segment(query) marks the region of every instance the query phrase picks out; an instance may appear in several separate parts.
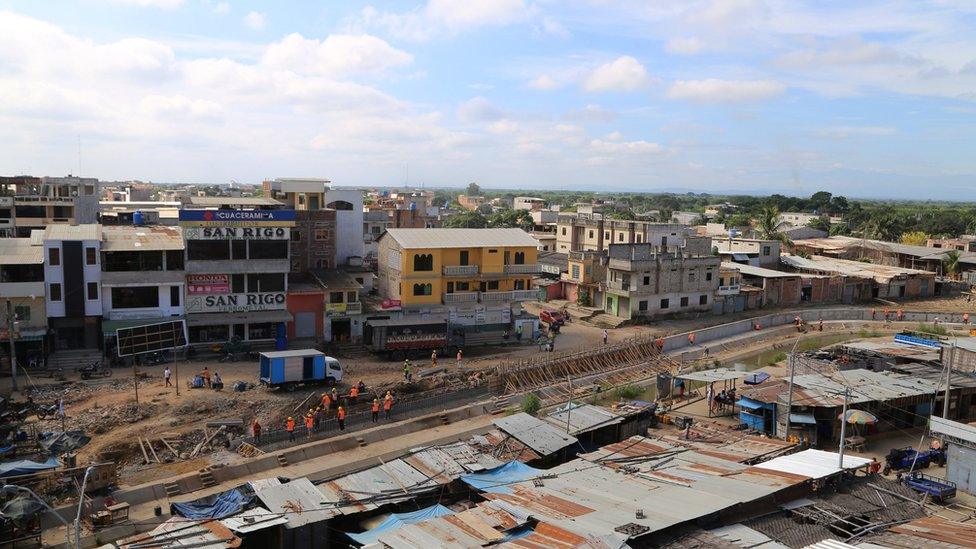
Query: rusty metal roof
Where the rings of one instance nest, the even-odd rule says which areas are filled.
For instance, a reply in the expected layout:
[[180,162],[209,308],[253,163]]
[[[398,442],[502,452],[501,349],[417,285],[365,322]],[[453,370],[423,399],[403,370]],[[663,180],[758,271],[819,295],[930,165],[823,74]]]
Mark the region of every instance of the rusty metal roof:
[[890,531],[914,538],[921,538],[916,546],[933,546],[933,542],[951,544],[959,547],[976,548],[976,523],[964,523],[953,521],[937,516],[931,516],[890,528]]
[[62,224],[51,224],[45,228],[43,240],[70,241],[77,241],[81,240],[100,241],[102,233],[102,226],[97,224],[66,225]]
[[564,433],[568,425],[570,431],[574,436],[624,422],[624,418],[604,407],[581,403],[570,403],[549,413],[545,420],[558,429],[562,429]]
[[513,415],[495,419],[493,423],[498,429],[521,442],[542,456],[547,456],[557,452],[568,446],[577,443],[577,439],[569,434],[564,430],[542,420],[525,413],[518,413]]
[[106,252],[125,251],[150,251],[183,250],[184,244],[181,228],[168,226],[103,226],[102,231],[102,241],[101,250]]
[[498,429],[494,429],[482,435],[475,435],[466,442],[483,454],[487,454],[503,462],[515,460],[525,462],[529,462],[541,458],[541,456],[523,443]]

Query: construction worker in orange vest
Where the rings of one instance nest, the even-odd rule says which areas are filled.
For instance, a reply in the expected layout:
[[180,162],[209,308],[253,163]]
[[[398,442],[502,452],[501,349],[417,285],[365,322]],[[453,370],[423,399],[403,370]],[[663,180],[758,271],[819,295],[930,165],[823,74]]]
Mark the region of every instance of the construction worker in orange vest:
[[344,426],[346,414],[344,407],[340,406],[339,405],[337,413],[337,417],[340,430],[344,430]]
[[260,444],[261,430],[261,426],[257,419],[255,419],[252,425],[252,432],[255,440],[255,444]]
[[358,386],[353,386],[351,387],[350,392],[349,394],[351,403],[354,404],[356,403],[358,399],[359,391]]
[[295,439],[294,437],[295,421],[292,417],[288,417],[286,423],[286,429],[289,434],[289,441],[294,441]]
[[327,411],[330,407],[331,405],[331,399],[328,393],[324,392],[322,395],[322,400],[321,398],[323,409],[324,407]]
[[390,419],[391,415],[391,410],[393,402],[393,398],[391,393],[392,392],[388,391],[384,399],[384,410],[386,419]]
[[314,418],[313,414],[311,412],[304,416],[304,422],[306,429],[308,438],[309,436],[310,438],[313,432]]
[[371,408],[372,416],[372,422],[377,424],[380,407],[379,398],[374,398]]

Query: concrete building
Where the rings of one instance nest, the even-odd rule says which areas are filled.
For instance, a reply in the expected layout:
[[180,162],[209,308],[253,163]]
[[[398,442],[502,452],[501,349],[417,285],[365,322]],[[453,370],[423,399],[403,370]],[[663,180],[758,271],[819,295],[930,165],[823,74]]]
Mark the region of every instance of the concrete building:
[[719,286],[719,269],[721,261],[719,257],[694,253],[679,247],[661,246],[649,243],[636,244],[610,244],[608,253],[606,282],[604,288],[604,307],[607,313],[627,319],[690,312],[705,312],[711,310],[713,297]]
[[[51,224],[65,224],[72,225],[97,223],[99,208],[99,181],[94,178],[68,177],[39,177],[26,176],[0,177],[0,196],[13,199],[13,209],[12,222],[15,236],[30,237],[30,230],[42,230]],[[10,207],[10,200],[0,201],[0,220],[4,211]],[[0,224],[0,229],[9,228],[11,222],[9,221]]]
[[45,308],[53,338],[53,349],[58,350],[76,350],[83,349],[97,351],[101,345],[101,319],[103,310],[101,286],[101,262],[102,226],[95,224],[69,225],[53,224],[43,232],[44,263],[44,280],[47,286],[45,297]]
[[565,272],[561,274],[560,279],[562,286],[562,298],[586,306],[598,306],[603,300],[603,284],[607,279],[607,270],[605,256],[602,252],[585,251],[569,252],[567,257]]
[[137,227],[131,226],[102,226],[101,258],[102,334],[107,343],[105,350],[110,356],[116,346],[111,343],[118,329],[183,318],[186,279],[183,235],[180,227],[156,226]]
[[537,242],[521,229],[390,229],[379,240],[378,289],[381,297],[397,302],[405,315],[425,315],[430,318],[449,318],[453,325],[510,325],[513,314],[519,314],[521,301],[537,299],[538,292],[532,288],[532,277],[539,273]]
[[332,188],[326,190],[324,201],[327,209],[335,210],[335,242],[336,250],[334,268],[340,268],[351,264],[350,258],[362,259],[364,255],[364,242],[362,237],[363,215],[363,192],[358,189],[340,189]]
[[945,479],[956,484],[957,489],[970,494],[976,495],[976,425],[962,423],[938,417],[934,415],[931,418],[930,428],[933,436],[938,435],[948,443]]
[[717,249],[720,256],[726,261],[773,269],[778,268],[781,245],[779,240],[768,240],[737,238],[712,238],[712,247]]
[[819,214],[802,212],[781,212],[778,217],[778,222],[783,225],[789,228],[806,226],[814,221],[826,217]]
[[293,319],[287,308],[288,277],[291,267],[289,256],[290,231],[295,224],[295,212],[268,198],[213,198],[206,200],[194,199],[194,206],[179,211],[186,251],[185,265],[187,292],[185,307],[191,345],[227,341],[232,338],[256,342],[271,342],[277,335],[279,326]]
[[704,218],[708,218],[705,214],[697,212],[676,211],[672,213],[670,221],[677,224],[684,225],[696,225]]
[[[815,238],[794,241],[794,252],[862,262],[866,260],[873,264],[929,271],[939,276],[945,275],[943,262],[949,249],[918,246],[842,236],[834,236],[827,238]],[[976,252],[959,251],[959,270],[965,279],[967,275],[976,277]]]
[[136,224],[137,211],[142,218],[141,225],[155,225],[178,226],[178,213],[182,203],[175,201],[166,202],[158,201],[139,201],[131,202],[101,201],[99,205],[100,211],[100,223],[104,226],[112,225],[131,226]]
[[529,234],[537,240],[540,251],[555,251],[557,246],[557,239],[555,233],[551,232],[542,232],[534,231]]
[[380,237],[390,226],[390,220],[389,213],[385,210],[368,210],[364,212],[363,230],[364,252],[363,260],[365,265],[375,268],[377,259],[378,245],[378,241]]
[[756,302],[747,304],[747,308],[760,308],[768,306],[784,306],[795,305],[801,303],[802,285],[801,278],[799,274],[772,270],[739,263],[723,262],[722,267],[728,269],[738,269],[741,283],[763,290]]
[[512,209],[518,210],[539,211],[545,209],[547,204],[544,199],[535,197],[518,196],[513,199]]
[[633,244],[652,243],[659,246],[683,246],[687,237],[694,235],[688,227],[677,224],[665,224],[642,221],[615,220],[606,218],[601,214],[559,214],[556,225],[557,251],[563,253],[574,251],[607,251],[609,244]]
[[324,308],[325,316],[323,329],[324,341],[338,343],[357,343],[362,339],[364,304],[360,295],[363,285],[355,280],[355,275],[339,270],[315,271],[312,275],[322,288],[324,293]]
[[486,203],[486,198],[483,196],[477,196],[459,195],[457,199],[458,204],[464,209],[470,211],[474,211]]
[[[935,296],[935,273],[927,271],[819,256],[804,257],[789,255],[780,257],[783,265],[793,271],[811,274],[838,276],[873,280],[872,297],[886,299],[910,299]],[[845,289],[845,299],[860,300],[857,296],[847,294]]]
[[295,211],[295,224],[291,231],[290,250],[291,274],[300,276],[312,269],[333,269],[340,261],[337,245],[337,211],[327,207],[325,195],[329,179],[301,179],[279,178],[263,182],[264,195]]
[[959,251],[976,252],[976,236],[970,235],[964,235],[957,238],[929,238],[926,243],[927,247],[939,249],[953,249]]
[[15,322],[13,337],[18,356],[18,364],[29,364],[28,356],[42,357],[46,354],[44,341],[47,334],[47,317],[45,303],[44,262],[44,248],[37,239],[25,238],[1,238],[0,243],[0,323],[0,348],[4,349],[3,354],[9,355],[9,336],[6,318],[8,312],[13,313]]

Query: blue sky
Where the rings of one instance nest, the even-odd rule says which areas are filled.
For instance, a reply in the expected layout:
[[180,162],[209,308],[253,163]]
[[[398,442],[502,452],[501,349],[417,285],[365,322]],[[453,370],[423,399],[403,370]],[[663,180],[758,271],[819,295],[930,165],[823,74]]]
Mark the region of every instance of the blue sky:
[[475,180],[485,187],[808,194],[822,189],[851,196],[975,200],[976,191],[976,3],[968,0],[885,2],[791,2],[775,0],[477,0],[429,0],[422,2],[148,0],[0,1],[0,173],[77,174],[83,175],[168,182],[257,182],[268,177],[326,176],[338,184],[460,186]]

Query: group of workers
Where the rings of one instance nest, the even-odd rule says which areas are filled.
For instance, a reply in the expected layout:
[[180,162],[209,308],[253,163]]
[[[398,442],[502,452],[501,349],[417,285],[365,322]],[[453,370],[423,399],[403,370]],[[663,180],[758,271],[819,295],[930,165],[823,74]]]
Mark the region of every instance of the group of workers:
[[[341,398],[336,389],[332,388],[331,392],[323,392],[321,398],[321,403],[312,408],[301,418],[306,428],[306,433],[309,438],[319,430],[321,424],[325,419],[330,409],[336,409],[336,418],[340,431],[344,431],[347,414],[346,407],[341,404]],[[379,413],[382,406],[386,420],[391,418],[394,398],[391,391],[387,391],[381,402],[379,397],[375,397],[370,405],[372,423],[377,423],[379,419]],[[349,404],[356,404],[360,395],[366,393],[366,386],[361,379],[358,384],[351,388],[347,397]],[[295,433],[296,421],[294,417],[288,417],[285,423],[289,441],[295,441]],[[260,444],[261,427],[256,418],[252,425],[252,432],[256,442]]]
[[[413,376],[413,365],[410,359],[408,358],[404,360],[403,369],[404,381],[408,382],[412,382]],[[436,349],[431,352],[431,367],[436,369],[438,361],[438,353]],[[463,354],[461,349],[458,349],[456,357],[456,367],[460,369],[462,362]]]

